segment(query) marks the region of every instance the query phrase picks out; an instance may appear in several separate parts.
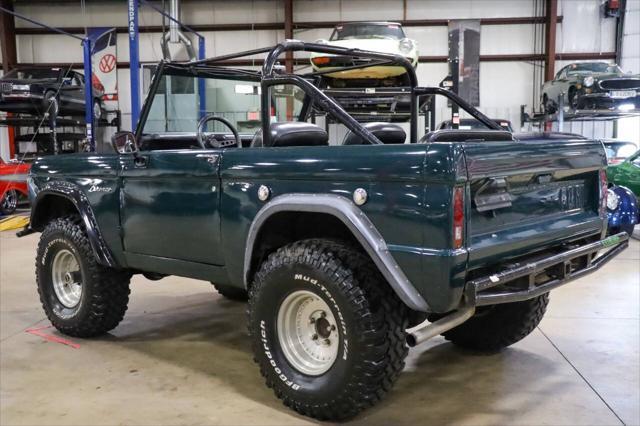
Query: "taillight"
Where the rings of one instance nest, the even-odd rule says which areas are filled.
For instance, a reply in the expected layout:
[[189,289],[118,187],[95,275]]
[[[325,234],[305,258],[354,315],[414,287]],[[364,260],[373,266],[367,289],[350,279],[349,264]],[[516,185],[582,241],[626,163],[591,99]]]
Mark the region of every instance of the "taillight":
[[464,187],[455,187],[453,193],[453,247],[457,249],[463,247],[464,227]]
[[606,173],[605,169],[601,169],[599,173],[600,181],[600,201],[599,210],[601,217],[605,217],[607,209],[607,201],[608,185]]
[[314,57],[316,58],[312,58],[312,62],[316,65],[325,65],[329,63],[330,62],[330,58],[328,57]]

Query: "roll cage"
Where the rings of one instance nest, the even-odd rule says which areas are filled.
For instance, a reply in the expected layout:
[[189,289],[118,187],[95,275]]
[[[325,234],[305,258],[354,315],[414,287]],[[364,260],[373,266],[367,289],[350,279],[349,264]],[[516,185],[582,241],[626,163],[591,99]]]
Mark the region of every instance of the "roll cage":
[[[287,40],[274,46],[256,49],[190,62],[177,62],[161,61],[154,75],[147,99],[152,99],[158,89],[161,78],[165,75],[189,76],[197,78],[213,78],[259,82],[261,86],[261,122],[264,144],[269,139],[270,109],[271,102],[269,89],[273,86],[287,84],[295,85],[305,93],[305,99],[297,121],[305,121],[313,109],[332,115],[336,121],[342,123],[351,131],[372,144],[383,144],[380,140],[343,109],[335,100],[318,88],[319,79],[324,74],[383,65],[391,65],[402,66],[407,72],[411,97],[410,106],[410,143],[418,143],[418,114],[419,98],[440,95],[444,96],[492,130],[503,130],[500,126],[456,94],[448,90],[437,87],[419,87],[416,73],[410,61],[403,56],[315,43],[309,43],[296,40]],[[302,51],[347,56],[368,60],[363,64],[333,68],[329,71],[318,71],[299,74],[283,72],[282,67],[278,66],[278,59],[284,53]],[[266,54],[261,71],[230,67],[234,61],[244,58],[250,63],[252,59],[246,59],[257,54]],[[151,102],[145,102],[135,133],[139,140],[151,107]]]

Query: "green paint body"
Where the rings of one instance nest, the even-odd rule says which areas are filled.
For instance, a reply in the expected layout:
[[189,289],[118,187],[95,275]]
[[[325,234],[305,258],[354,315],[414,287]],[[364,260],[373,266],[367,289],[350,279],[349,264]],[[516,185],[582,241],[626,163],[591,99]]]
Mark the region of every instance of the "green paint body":
[[[124,268],[189,277],[242,287],[245,244],[252,221],[265,203],[258,198],[258,187],[265,184],[271,191],[270,199],[283,194],[336,194],[351,200],[355,188],[364,188],[368,194],[367,202],[359,207],[382,235],[392,255],[411,283],[435,312],[447,312],[459,306],[470,272],[476,269],[502,265],[514,257],[523,255],[582,236],[600,235],[605,222],[598,214],[598,171],[604,165],[604,153],[598,143],[587,141],[530,141],[522,142],[451,143],[271,148],[243,148],[176,150],[141,152],[146,164],[137,166],[133,154],[81,154],[41,158],[32,165],[31,179],[33,192],[59,181],[72,186],[87,197],[100,232],[117,265]],[[477,212],[473,203],[474,192],[482,181],[492,176],[505,177],[513,189],[513,206],[496,212],[495,217]],[[525,181],[539,174],[547,174],[560,185],[579,180],[585,187],[579,208],[572,209],[546,202],[557,190]],[[463,248],[453,249],[452,193],[455,185],[465,187],[465,227]]]

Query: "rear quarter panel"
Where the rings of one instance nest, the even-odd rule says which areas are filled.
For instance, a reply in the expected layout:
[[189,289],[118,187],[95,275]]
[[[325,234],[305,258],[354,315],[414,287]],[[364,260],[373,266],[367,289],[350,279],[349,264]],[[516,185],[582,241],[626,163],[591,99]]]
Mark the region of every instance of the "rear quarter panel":
[[[243,252],[249,228],[259,209],[265,204],[258,199],[257,190],[260,185],[269,186],[272,198],[282,194],[301,193],[318,193],[339,195],[351,200],[353,191],[363,187],[368,193],[368,200],[361,208],[383,236],[394,258],[412,283],[430,304],[451,305],[450,276],[446,280],[446,289],[430,284],[425,272],[423,259],[431,256],[434,269],[427,274],[449,273],[449,265],[440,264],[441,254],[448,251],[449,212],[453,171],[449,167],[450,146],[444,146],[431,152],[426,144],[410,145],[348,146],[228,149],[223,154],[221,162],[222,195],[221,202],[222,234],[223,245],[227,251],[226,263],[232,282],[242,282]],[[425,167],[428,162],[432,168],[426,180]]]

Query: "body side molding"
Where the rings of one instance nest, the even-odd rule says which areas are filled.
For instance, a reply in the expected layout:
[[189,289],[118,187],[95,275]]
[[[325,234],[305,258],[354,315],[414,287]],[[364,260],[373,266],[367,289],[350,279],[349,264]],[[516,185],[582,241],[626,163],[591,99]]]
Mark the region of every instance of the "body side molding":
[[78,211],[84,223],[91,246],[98,262],[103,265],[114,268],[119,268],[103,238],[98,226],[89,201],[84,193],[76,186],[67,182],[62,182],[58,181],[45,184],[40,191],[39,189],[33,204],[30,221],[30,227],[38,231],[42,230],[43,226],[39,217],[42,211],[40,202],[47,197],[62,197],[71,202]]
[[328,194],[313,194],[297,193],[277,196],[260,209],[252,222],[245,245],[244,274],[245,287],[248,287],[249,273],[254,245],[259,232],[264,222],[272,215],[281,212],[292,211],[322,213],[333,215],[345,224],[365,249],[377,267],[402,301],[411,309],[424,312],[428,310],[428,305],[406,276],[390,253],[386,243],[381,235],[366,215],[349,200],[343,196]]

